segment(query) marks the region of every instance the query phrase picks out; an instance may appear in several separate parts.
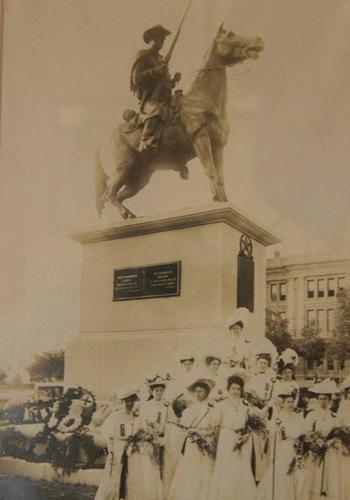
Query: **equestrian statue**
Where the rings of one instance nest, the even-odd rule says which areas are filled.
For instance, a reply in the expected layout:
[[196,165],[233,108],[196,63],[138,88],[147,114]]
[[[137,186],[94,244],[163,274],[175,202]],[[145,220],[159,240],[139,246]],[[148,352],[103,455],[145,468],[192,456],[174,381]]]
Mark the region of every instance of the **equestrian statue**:
[[[143,36],[144,42],[150,47],[138,52],[131,70],[130,88],[137,98],[139,105],[138,112],[129,109],[123,112],[123,121],[115,130],[106,146],[99,148],[96,159],[96,205],[100,216],[106,203],[110,202],[118,208],[122,218],[136,217],[123,203],[127,199],[133,197],[148,184],[154,172],[160,170],[172,170],[178,172],[182,179],[189,179],[188,162],[197,157],[200,161],[209,180],[213,201],[220,202],[227,201],[224,185],[223,164],[223,150],[228,138],[229,126],[226,114],[227,92],[227,80],[226,69],[249,59],[257,59],[264,46],[261,38],[250,38],[242,37],[220,26],[202,66],[196,75],[189,92],[185,94],[176,88],[181,78],[181,73],[176,73],[172,78],[169,71],[169,61],[180,31],[182,22],[167,56],[163,57],[160,53],[166,38],[171,33],[161,25],[157,25],[147,30]],[[107,175],[106,170],[114,174]]]

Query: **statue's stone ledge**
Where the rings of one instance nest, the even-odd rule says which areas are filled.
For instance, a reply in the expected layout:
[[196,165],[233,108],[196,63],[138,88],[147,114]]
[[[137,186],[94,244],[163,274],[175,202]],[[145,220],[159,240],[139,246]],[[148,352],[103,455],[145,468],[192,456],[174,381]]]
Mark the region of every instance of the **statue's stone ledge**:
[[155,216],[142,217],[120,221],[92,229],[88,229],[82,232],[72,235],[72,239],[83,244],[95,243],[102,241],[125,238],[147,234],[175,230],[216,223],[224,223],[248,235],[265,246],[273,245],[280,242],[279,238],[273,234],[270,230],[254,221],[239,209],[230,203],[219,203],[221,204],[209,205],[202,207],[190,208],[179,211],[166,213]]

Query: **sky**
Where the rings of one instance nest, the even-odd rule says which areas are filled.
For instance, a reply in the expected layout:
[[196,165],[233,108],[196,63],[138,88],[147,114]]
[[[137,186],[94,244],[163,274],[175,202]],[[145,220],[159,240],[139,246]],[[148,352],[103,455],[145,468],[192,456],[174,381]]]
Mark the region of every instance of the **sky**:
[[[68,236],[85,228],[120,219],[114,207],[108,207],[100,221],[95,210],[93,177],[95,151],[108,139],[125,108],[137,105],[128,88],[130,67],[137,51],[143,47],[142,32],[158,22],[175,32],[188,0],[5,0],[1,134],[0,199],[0,227],[2,235],[0,249],[0,333],[3,341],[0,357],[0,365],[26,363],[34,352],[58,348],[79,331],[80,246]],[[349,148],[350,104],[348,91],[350,84],[350,29],[350,3],[345,0],[194,0],[171,61],[171,70],[183,72],[181,86],[186,92],[220,24],[238,34],[263,37],[265,48],[259,60],[248,62],[228,70],[230,137],[225,152],[225,170],[226,188],[230,201],[280,237],[283,243],[278,247],[283,255],[308,252],[348,251],[350,244]],[[207,179],[198,160],[190,162],[190,179],[184,182],[173,172],[156,173],[150,184],[126,205],[140,216],[205,205],[211,202]]]

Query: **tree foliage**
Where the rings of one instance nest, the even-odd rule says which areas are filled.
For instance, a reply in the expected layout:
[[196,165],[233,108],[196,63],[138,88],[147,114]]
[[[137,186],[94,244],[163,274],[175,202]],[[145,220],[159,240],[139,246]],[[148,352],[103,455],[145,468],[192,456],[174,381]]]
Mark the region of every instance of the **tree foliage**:
[[335,358],[337,361],[342,362],[350,358],[350,289],[341,289],[337,296],[337,304],[335,314],[335,339],[328,345],[327,354],[331,357]]
[[320,335],[320,330],[314,321],[304,326],[301,332],[301,338],[296,339],[294,347],[298,354],[306,360],[310,364],[319,366],[323,359],[326,353],[327,346],[326,342]]
[[34,357],[34,361],[32,363],[27,369],[28,372],[32,381],[39,382],[48,382],[60,380],[63,380],[64,374],[64,350],[59,351],[45,352],[41,354]]
[[293,347],[293,339],[288,330],[288,320],[282,317],[281,313],[270,309],[266,309],[266,317],[265,328],[266,336],[275,346],[279,354],[289,347]]

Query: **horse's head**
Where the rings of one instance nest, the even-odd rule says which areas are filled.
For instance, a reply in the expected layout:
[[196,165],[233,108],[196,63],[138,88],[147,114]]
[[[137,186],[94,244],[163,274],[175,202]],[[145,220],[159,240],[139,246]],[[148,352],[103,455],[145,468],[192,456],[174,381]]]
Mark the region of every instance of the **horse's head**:
[[252,38],[244,37],[237,35],[231,31],[226,31],[221,25],[215,39],[214,48],[215,59],[217,59],[217,62],[226,66],[230,66],[244,61],[248,59],[258,59],[260,53],[264,48],[264,43],[260,37]]

